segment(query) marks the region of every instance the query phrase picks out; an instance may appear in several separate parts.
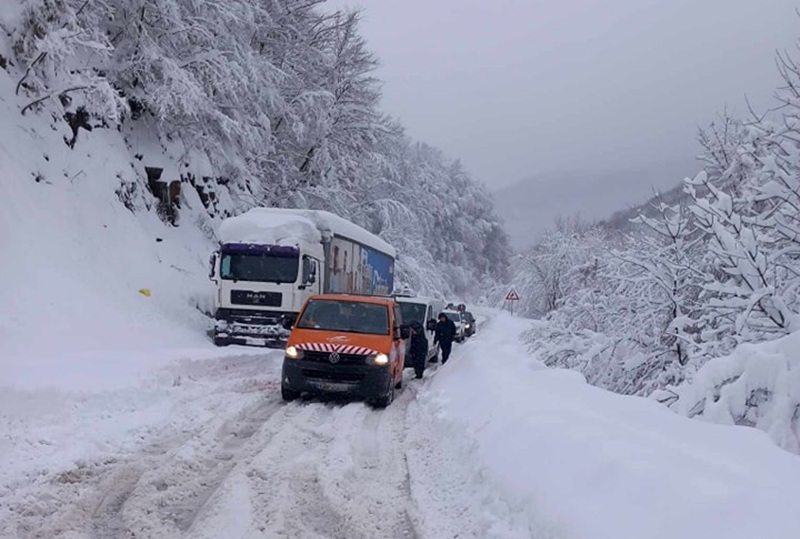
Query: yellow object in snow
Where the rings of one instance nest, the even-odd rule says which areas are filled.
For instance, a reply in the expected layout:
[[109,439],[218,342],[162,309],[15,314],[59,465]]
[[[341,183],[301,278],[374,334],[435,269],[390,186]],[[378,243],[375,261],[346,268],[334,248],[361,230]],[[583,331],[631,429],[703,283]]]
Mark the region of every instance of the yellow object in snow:
[[150,297],[151,296],[151,292],[150,289],[146,288],[142,288],[138,290],[140,294],[146,297]]

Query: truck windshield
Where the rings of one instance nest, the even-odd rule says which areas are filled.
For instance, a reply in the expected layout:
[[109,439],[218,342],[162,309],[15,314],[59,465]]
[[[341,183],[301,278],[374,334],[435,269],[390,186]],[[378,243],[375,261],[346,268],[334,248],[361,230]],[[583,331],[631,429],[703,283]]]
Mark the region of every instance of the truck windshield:
[[236,280],[256,282],[287,283],[293,283],[297,280],[299,269],[299,256],[279,256],[257,253],[250,254],[238,253],[223,253],[220,262],[220,277],[225,280]]
[[297,324],[299,328],[381,335],[389,335],[389,323],[388,310],[385,305],[355,302],[328,300],[310,300]]
[[399,302],[401,311],[403,322],[409,325],[412,321],[416,321],[424,326],[426,323],[425,317],[427,305],[423,303],[417,303],[403,302]]

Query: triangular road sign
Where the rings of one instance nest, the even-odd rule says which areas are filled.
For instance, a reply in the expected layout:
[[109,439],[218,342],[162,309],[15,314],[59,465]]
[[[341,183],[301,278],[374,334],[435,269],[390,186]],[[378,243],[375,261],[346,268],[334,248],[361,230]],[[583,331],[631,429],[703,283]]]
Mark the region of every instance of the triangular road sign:
[[520,300],[520,298],[516,291],[512,288],[508,293],[505,298],[506,301],[516,301]]

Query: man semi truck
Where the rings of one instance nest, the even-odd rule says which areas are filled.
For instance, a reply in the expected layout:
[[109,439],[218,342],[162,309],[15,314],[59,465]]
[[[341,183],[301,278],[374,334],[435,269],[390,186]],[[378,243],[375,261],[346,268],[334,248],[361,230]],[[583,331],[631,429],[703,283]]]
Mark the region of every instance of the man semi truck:
[[243,344],[270,346],[283,346],[288,338],[289,330],[306,299],[315,294],[326,293],[344,293],[374,295],[389,295],[393,290],[396,252],[391,245],[358,225],[325,211],[269,208],[255,208],[239,216],[224,219],[219,230],[220,248],[212,255],[210,277],[217,285],[215,324],[213,338],[216,345]]

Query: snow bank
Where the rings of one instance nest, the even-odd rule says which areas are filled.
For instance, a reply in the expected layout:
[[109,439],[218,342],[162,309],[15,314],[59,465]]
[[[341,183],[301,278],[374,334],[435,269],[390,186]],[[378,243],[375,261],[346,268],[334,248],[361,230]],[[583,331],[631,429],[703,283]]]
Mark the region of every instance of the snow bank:
[[752,426],[766,432],[775,443],[789,451],[800,454],[800,347],[800,331],[781,339],[764,343],[740,345],[730,356],[712,359],[693,376],[693,381],[674,390],[679,396],[674,408],[680,413],[692,417],[696,416],[711,422]]
[[[521,528],[529,522],[528,536],[554,535],[581,538],[688,539],[714,537],[750,539],[758,537],[795,538],[800,527],[800,458],[776,448],[764,434],[756,429],[714,425],[685,418],[648,399],[621,396],[587,385],[581,375],[571,371],[547,369],[529,359],[519,336],[530,324],[502,313],[481,329],[479,335],[455,352],[454,358],[435,375],[429,386],[421,391],[417,425],[411,427],[411,434],[424,429],[466,433],[463,437],[448,436],[452,443],[463,447],[459,454],[473,460],[477,495],[486,497],[485,485],[490,484],[506,511],[517,511]],[[520,528],[506,537],[524,537]]]
[[46,110],[21,116],[19,111],[27,97],[14,95],[14,80],[0,68],[0,117],[7,119],[0,126],[0,238],[3,262],[0,266],[0,388],[35,389],[49,386],[67,390],[109,389],[134,383],[137,374],[185,356],[188,350],[211,353],[213,348],[205,334],[209,321],[201,310],[210,304],[214,289],[207,278],[207,260],[214,244],[193,221],[203,208],[188,190],[182,211],[183,226],[166,226],[153,211],[134,214],[120,200],[116,192],[124,182],[134,183],[144,172],[144,163],[133,158],[122,133],[107,129],[81,130],[74,150],[64,144],[64,135],[72,135],[65,123]]

